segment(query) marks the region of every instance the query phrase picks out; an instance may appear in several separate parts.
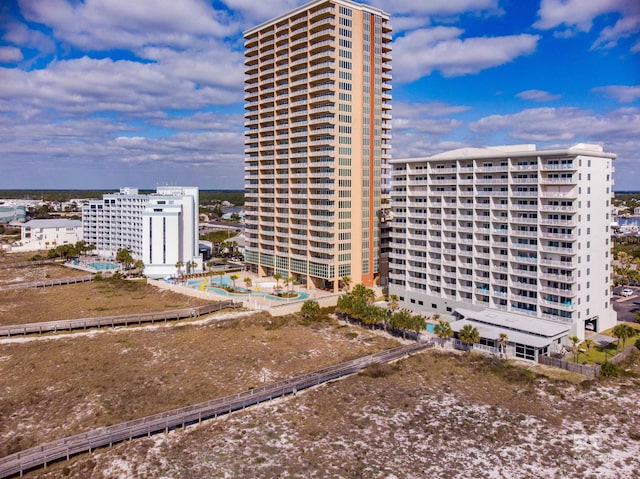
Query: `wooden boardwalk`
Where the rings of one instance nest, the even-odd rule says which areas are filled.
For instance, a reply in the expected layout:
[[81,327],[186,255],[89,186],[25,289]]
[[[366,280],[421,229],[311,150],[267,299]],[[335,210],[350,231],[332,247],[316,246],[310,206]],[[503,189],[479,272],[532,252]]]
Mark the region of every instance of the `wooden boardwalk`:
[[94,277],[93,275],[84,275],[86,276],[71,277],[38,281],[32,282],[28,282],[4,285],[0,286],[0,291],[18,290],[22,289],[39,288],[73,284],[88,282],[92,281]]
[[418,342],[366,356],[243,392],[177,409],[172,410],[66,437],[0,458],[0,478],[21,475],[25,472],[64,459],[68,460],[71,456],[86,452],[91,452],[97,448],[109,446],[119,442],[199,423],[203,420],[234,412],[256,404],[277,398],[357,372],[371,365],[389,362],[433,346],[433,343]]
[[9,263],[0,263],[0,268],[11,269],[29,267],[41,265],[61,263],[65,261],[61,259],[44,259],[46,260],[28,261]]
[[108,327],[146,323],[150,323],[196,317],[229,308],[239,308],[243,304],[232,301],[218,301],[197,307],[139,314],[86,318],[22,324],[5,326],[0,326],[0,337],[8,337],[12,336],[76,330],[81,329]]

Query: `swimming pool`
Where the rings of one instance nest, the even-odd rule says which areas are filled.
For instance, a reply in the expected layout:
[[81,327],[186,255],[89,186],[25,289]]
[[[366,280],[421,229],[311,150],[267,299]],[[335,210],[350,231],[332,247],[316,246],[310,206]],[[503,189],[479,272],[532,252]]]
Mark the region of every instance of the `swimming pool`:
[[225,276],[221,277],[217,277],[189,280],[186,284],[194,289],[198,289],[226,296],[237,297],[245,297],[249,296],[256,297],[261,297],[272,300],[281,301],[297,301],[307,299],[310,295],[304,292],[292,291],[298,296],[291,298],[287,298],[279,297],[269,292],[261,291],[239,287],[237,284],[239,280],[236,281],[236,289],[247,293],[231,293],[217,286],[233,286],[233,283],[229,277]]
[[426,331],[429,333],[434,334],[435,332],[435,324],[431,323],[426,323]]
[[113,263],[105,262],[94,262],[87,265],[97,271],[110,270],[119,269],[119,265]]

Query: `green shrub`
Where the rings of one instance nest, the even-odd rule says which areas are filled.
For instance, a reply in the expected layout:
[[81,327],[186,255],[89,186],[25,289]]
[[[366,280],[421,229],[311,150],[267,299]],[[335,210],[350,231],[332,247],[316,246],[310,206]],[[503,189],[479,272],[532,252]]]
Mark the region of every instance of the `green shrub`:
[[383,363],[381,364],[376,364],[368,367],[361,371],[361,375],[367,376],[373,378],[381,378],[389,376],[400,370],[400,367],[395,363],[389,364]]
[[611,377],[615,377],[619,376],[621,372],[619,366],[615,363],[607,361],[601,365],[601,369],[600,374],[601,376],[606,378]]
[[640,350],[640,338],[636,340],[635,343],[635,347]]

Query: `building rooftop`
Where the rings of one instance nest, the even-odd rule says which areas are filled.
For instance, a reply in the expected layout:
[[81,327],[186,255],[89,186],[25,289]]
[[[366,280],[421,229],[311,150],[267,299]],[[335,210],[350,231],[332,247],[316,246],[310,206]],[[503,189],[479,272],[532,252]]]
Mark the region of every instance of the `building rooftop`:
[[82,221],[78,220],[60,219],[35,219],[22,224],[25,228],[73,228],[82,227]]
[[559,156],[564,157],[580,155],[615,159],[617,155],[610,153],[605,153],[601,145],[580,143],[570,147],[562,149],[542,150],[537,150],[535,145],[531,144],[519,145],[509,145],[493,146],[481,148],[469,147],[452,150],[425,157],[390,160],[390,164],[398,164],[410,162],[416,162],[446,160],[469,159],[480,159],[521,157],[544,156]]
[[501,332],[507,334],[508,342],[522,344],[537,348],[541,348],[549,345],[552,339],[533,335],[521,332],[514,331],[492,326],[465,319],[450,323],[452,330],[457,333],[466,325],[471,325],[479,330],[480,337],[493,340],[499,340]]
[[[475,311],[458,308],[454,311],[465,319],[495,327],[506,329],[510,331],[522,333],[541,337],[550,338],[561,336],[569,331],[571,325],[565,325],[543,319],[494,310],[487,309],[482,311]],[[509,331],[508,335],[514,334]]]

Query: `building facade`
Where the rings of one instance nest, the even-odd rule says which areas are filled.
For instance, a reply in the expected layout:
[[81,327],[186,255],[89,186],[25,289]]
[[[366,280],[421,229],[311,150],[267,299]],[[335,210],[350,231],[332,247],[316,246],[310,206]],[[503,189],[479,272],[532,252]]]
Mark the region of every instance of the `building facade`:
[[25,222],[21,226],[21,240],[19,245],[13,246],[12,251],[35,251],[39,250],[52,249],[58,246],[69,244],[73,245],[82,240],[83,236],[82,229],[82,222],[77,220],[61,219],[38,219]]
[[389,293],[400,297],[401,306],[420,311],[452,315],[457,308],[479,311],[489,309],[569,325],[569,333],[583,338],[585,329],[600,331],[615,325],[616,317],[611,298],[611,208],[613,165],[614,154],[606,153],[598,145],[580,144],[567,149],[538,151],[533,144],[481,149],[465,148],[428,157],[392,161],[392,220]]
[[14,222],[22,222],[26,221],[26,206],[22,205],[15,205],[7,204],[0,206],[0,224],[4,224]]
[[159,186],[153,195],[140,194],[136,188],[121,188],[118,193],[103,195],[103,200],[94,200],[83,207],[83,218],[84,242],[96,245],[96,253],[108,257],[114,257],[119,249],[128,249],[134,259],[141,259],[145,265],[144,272],[146,276],[157,277],[177,274],[176,264],[182,263],[186,269],[188,263],[196,263],[187,268],[191,271],[202,271],[202,259],[199,255],[198,233],[199,229],[199,191],[197,187],[183,187]]
[[391,31],[388,14],[375,8],[345,0],[316,0],[245,32],[245,192],[246,260],[258,274],[270,276],[277,273],[287,277],[294,276],[302,283],[337,290],[343,277],[349,277],[353,284],[373,285],[379,272],[379,216],[383,198],[388,191],[387,177],[390,155],[391,105]]

